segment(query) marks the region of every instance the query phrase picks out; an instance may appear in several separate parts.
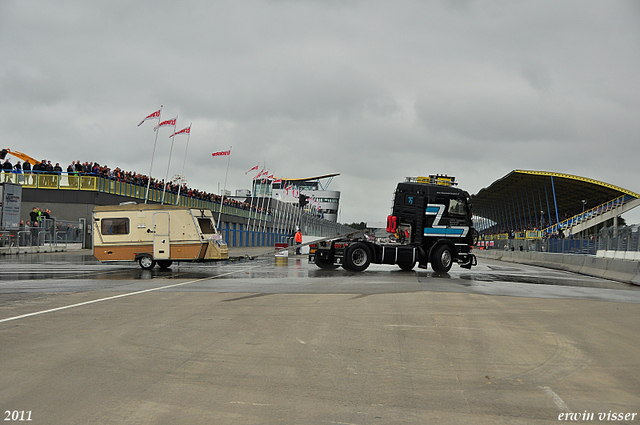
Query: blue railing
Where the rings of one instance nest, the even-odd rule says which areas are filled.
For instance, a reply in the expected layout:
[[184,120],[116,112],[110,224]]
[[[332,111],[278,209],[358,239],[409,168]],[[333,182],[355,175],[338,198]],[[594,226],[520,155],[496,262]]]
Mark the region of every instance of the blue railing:
[[[617,198],[576,215],[559,223],[561,229],[567,229],[585,221],[603,214],[622,205],[630,200],[635,199],[633,196],[626,194]],[[558,224],[551,225],[543,230],[544,235],[558,232]]]

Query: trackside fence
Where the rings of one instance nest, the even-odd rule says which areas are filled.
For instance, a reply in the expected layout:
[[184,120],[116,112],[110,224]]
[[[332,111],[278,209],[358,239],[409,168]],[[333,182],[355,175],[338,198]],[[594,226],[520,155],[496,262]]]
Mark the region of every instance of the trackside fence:
[[3,253],[13,253],[26,252],[28,248],[50,247],[66,247],[70,244],[76,244],[83,246],[85,237],[83,229],[84,225],[84,219],[78,222],[58,221],[54,218],[50,219],[44,219],[38,222],[26,224],[17,228],[0,228],[0,247]]
[[528,251],[573,254],[594,255],[604,257],[625,259],[640,260],[640,226],[613,227],[603,228],[597,235],[586,238],[557,238],[552,237],[532,238],[520,238],[507,235],[487,235],[479,241],[478,248],[485,249],[512,251]]

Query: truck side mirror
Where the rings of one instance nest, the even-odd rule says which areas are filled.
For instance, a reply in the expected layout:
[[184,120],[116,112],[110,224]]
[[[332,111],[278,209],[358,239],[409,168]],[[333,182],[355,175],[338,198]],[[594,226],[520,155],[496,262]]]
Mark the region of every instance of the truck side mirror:
[[395,233],[397,228],[397,217],[395,216],[389,215],[387,218],[387,226],[386,231],[389,233]]

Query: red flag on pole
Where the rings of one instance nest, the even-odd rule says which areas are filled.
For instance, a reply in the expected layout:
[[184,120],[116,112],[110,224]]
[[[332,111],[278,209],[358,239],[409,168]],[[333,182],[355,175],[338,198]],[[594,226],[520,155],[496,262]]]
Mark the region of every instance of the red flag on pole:
[[177,117],[175,117],[175,118],[163,121],[158,124],[159,125],[154,128],[154,131],[161,127],[166,126],[174,126],[176,125]]
[[138,126],[142,125],[145,121],[152,119],[158,119],[160,118],[161,110],[160,108],[158,111],[154,112],[146,117],[138,124]]
[[213,157],[220,156],[226,156],[230,155],[230,150],[226,151],[213,152],[212,155]]
[[245,175],[252,171],[257,170],[259,167],[259,165],[257,165],[253,167],[245,173]]
[[190,130],[191,126],[188,127],[183,129],[177,132],[168,137],[170,138],[176,136],[174,135],[185,134],[190,134]]

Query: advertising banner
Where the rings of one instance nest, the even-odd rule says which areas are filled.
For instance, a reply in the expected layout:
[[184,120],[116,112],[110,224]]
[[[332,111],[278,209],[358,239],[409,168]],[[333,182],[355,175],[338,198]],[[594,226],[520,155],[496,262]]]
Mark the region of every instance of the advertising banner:
[[1,218],[0,225],[3,228],[18,228],[20,221],[21,198],[22,192],[22,186],[15,184],[5,183],[0,186],[0,214]]

